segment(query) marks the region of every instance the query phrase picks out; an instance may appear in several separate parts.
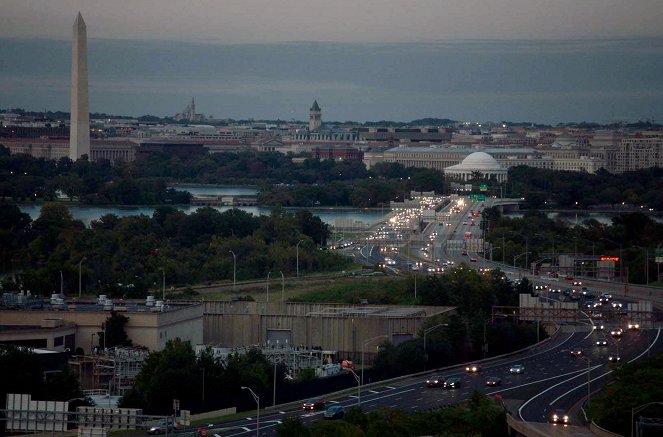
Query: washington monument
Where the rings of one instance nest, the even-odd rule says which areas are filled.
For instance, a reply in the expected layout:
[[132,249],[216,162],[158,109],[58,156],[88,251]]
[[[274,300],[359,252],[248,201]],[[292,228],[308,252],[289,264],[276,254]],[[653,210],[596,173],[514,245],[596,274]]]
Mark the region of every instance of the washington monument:
[[88,83],[87,42],[87,35],[85,23],[79,11],[73,26],[72,51],[72,66],[71,77],[72,81],[71,94],[70,142],[69,153],[70,158],[74,161],[87,154],[90,159],[90,149]]

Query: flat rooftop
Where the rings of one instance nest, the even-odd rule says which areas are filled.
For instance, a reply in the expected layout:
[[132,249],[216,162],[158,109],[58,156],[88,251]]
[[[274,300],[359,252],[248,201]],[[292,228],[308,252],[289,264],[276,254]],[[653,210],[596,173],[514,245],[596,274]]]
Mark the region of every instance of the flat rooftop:
[[416,306],[410,307],[380,306],[368,305],[363,306],[330,307],[317,311],[307,313],[307,316],[318,317],[364,317],[395,318],[424,317],[444,313],[455,309],[455,307],[418,307]]

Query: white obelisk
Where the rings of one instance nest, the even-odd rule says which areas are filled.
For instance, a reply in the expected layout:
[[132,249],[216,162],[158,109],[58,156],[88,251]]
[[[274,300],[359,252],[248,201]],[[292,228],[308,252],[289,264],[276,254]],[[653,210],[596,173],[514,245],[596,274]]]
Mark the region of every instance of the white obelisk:
[[70,143],[69,154],[70,158],[74,161],[87,154],[90,159],[90,132],[88,89],[87,37],[86,26],[84,21],[79,11],[73,26],[72,51],[72,67],[71,76],[72,80],[71,95]]

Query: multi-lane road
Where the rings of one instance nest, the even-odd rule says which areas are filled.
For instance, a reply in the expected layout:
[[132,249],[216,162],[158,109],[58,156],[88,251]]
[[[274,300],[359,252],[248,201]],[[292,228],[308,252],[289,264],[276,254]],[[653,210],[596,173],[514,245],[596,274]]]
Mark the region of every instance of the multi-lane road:
[[[360,398],[355,389],[326,397],[326,405],[340,405],[346,408],[360,404],[364,411],[386,408],[399,408],[411,412],[427,410],[464,401],[475,391],[491,396],[503,404],[514,418],[529,423],[547,423],[554,411],[561,409],[568,412],[572,425],[580,425],[581,407],[588,394],[593,394],[609,381],[616,366],[626,362],[632,362],[663,351],[663,336],[659,328],[625,330],[621,337],[611,335],[609,331],[597,329],[589,315],[584,314],[579,324],[564,325],[548,340],[521,352],[480,362],[480,372],[467,374],[464,365],[437,370],[381,383],[362,386]],[[471,213],[489,205],[490,201],[474,202],[466,200],[460,204],[453,202],[445,208],[449,220],[429,225],[421,232],[413,232],[408,220],[416,220],[417,211],[404,212],[389,222],[375,226],[375,234],[351,249],[357,258],[371,264],[384,264],[387,269],[395,273],[417,269],[423,272],[449,262],[459,263],[464,261],[475,267],[496,267],[493,263],[480,257],[477,247],[465,243],[466,232],[472,232],[473,239],[479,237],[481,217]],[[286,417],[299,416],[306,425],[323,418],[323,411],[304,411],[300,403],[262,410],[260,418],[260,435],[275,435],[276,426]],[[211,426],[210,432],[219,436],[251,435],[256,433],[256,416],[249,417]],[[455,389],[429,388],[425,382],[434,372],[444,378],[455,376],[460,378],[460,387]],[[601,287],[601,291],[619,290],[620,284],[594,283],[590,281],[588,287]],[[534,282],[565,288],[559,281],[532,278]],[[485,379],[492,376],[500,378],[500,386],[487,386]],[[605,320],[607,329],[625,323],[622,319]],[[513,373],[509,370],[515,363],[524,366],[524,373]],[[528,272],[508,269],[513,274],[526,277]],[[608,359],[610,355],[620,357],[619,364],[611,363]],[[548,294],[545,299],[555,299],[562,295]],[[579,349],[583,350],[580,356],[571,353]],[[605,340],[606,345],[596,343]]]

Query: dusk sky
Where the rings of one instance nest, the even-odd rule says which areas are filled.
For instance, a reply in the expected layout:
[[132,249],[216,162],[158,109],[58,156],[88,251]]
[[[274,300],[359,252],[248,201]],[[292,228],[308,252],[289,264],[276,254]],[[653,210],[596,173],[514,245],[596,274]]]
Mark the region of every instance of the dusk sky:
[[425,116],[480,120],[516,120],[540,122],[628,120],[663,117],[663,11],[660,0],[376,0],[202,0],[182,1],[152,0],[78,1],[54,0],[3,0],[0,15],[0,108],[68,110],[71,27],[79,9],[88,25],[91,111],[133,115],[171,115],[182,110],[191,97],[196,97],[199,112],[234,118],[305,119],[310,102],[317,98],[326,120],[409,120]]

